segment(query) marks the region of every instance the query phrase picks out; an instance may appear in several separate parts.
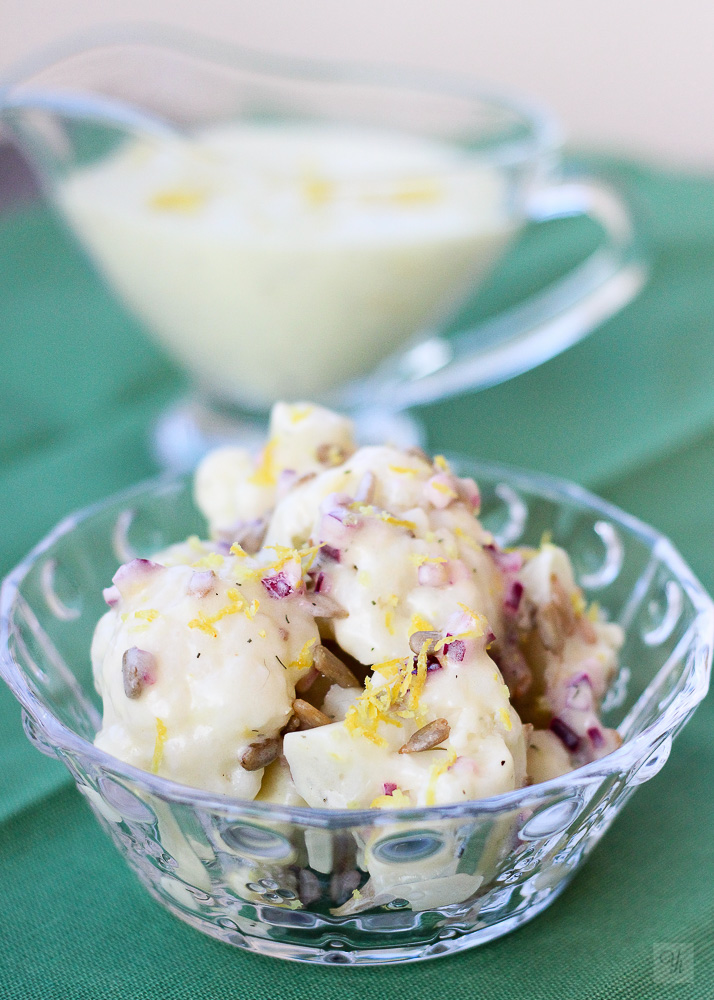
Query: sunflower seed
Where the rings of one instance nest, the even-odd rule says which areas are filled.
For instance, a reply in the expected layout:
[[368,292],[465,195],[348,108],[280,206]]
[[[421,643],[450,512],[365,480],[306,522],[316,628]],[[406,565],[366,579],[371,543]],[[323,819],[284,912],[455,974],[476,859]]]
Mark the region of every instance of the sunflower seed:
[[346,664],[323,645],[319,645],[314,649],[313,658],[313,664],[316,670],[343,688],[360,688],[361,684]]
[[131,647],[125,651],[122,657],[122,672],[124,692],[127,698],[135,699],[140,696],[146,683],[153,683],[156,665],[156,658],[152,653],[135,647]]
[[308,728],[315,728],[326,725],[331,724],[333,720],[328,717],[325,713],[316,708],[308,702],[298,698],[293,701],[293,710],[302,725]]
[[241,753],[239,760],[242,767],[247,771],[254,771],[266,767],[278,757],[281,751],[281,740],[278,738],[270,738],[252,743]]
[[338,618],[340,619],[348,617],[349,612],[345,609],[336,601],[332,598],[324,594],[312,592],[300,601],[300,606],[309,614],[316,618]]
[[446,719],[439,718],[416,731],[407,742],[399,750],[399,754],[418,752],[433,749],[449,737],[450,733],[450,726]]
[[409,644],[411,649],[415,654],[419,655],[425,643],[427,644],[427,653],[431,653],[435,652],[435,646],[441,637],[440,633],[436,631],[418,631],[411,634],[409,640]]

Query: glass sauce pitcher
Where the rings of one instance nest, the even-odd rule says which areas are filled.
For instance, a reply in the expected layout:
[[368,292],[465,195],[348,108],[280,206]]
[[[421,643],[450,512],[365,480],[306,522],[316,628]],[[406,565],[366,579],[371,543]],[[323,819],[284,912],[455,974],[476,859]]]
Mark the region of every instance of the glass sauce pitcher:
[[[563,179],[559,174],[559,131],[549,116],[522,101],[493,95],[466,80],[400,70],[358,69],[262,54],[166,28],[131,27],[86,35],[20,68],[0,89],[0,119],[23,148],[48,194],[113,292],[193,378],[195,394],[162,418],[157,437],[160,454],[168,465],[187,467],[211,443],[263,428],[267,411],[278,398],[314,400],[352,412],[366,437],[418,440],[418,430],[404,413],[409,407],[508,379],[548,359],[583,337],[633,298],[644,282],[645,268],[628,212],[617,195],[592,178]],[[603,229],[599,248],[549,288],[474,328],[457,319],[524,225],[587,214]]]

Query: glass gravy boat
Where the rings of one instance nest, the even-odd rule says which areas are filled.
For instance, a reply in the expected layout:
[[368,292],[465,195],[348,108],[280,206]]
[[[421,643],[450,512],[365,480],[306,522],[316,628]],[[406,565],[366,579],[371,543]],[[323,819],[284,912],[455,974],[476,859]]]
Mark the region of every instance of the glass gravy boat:
[[[163,421],[158,440],[163,459],[172,466],[188,466],[210,440],[234,434],[238,417],[260,423],[276,398],[306,398],[336,406],[398,439],[413,432],[398,416],[411,406],[497,383],[541,363],[580,339],[634,298],[646,275],[629,214],[619,197],[593,178],[564,179],[559,175],[558,130],[549,116],[521,101],[492,95],[466,80],[390,69],[357,69],[262,54],[166,28],[124,27],[74,40],[18,69],[0,89],[0,120],[27,154],[48,194],[117,298],[192,376],[197,395]],[[510,243],[527,223],[589,215],[604,231],[599,247],[555,284],[473,329],[458,322],[459,311],[474,295]]]

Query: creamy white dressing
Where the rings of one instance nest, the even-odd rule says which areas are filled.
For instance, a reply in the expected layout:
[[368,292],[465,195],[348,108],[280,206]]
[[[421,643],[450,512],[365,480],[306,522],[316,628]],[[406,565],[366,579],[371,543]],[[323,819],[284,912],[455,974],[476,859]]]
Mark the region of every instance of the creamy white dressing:
[[282,396],[311,395],[369,371],[383,357],[448,314],[495,262],[515,228],[504,171],[443,142],[355,126],[235,123],[204,130],[186,139],[132,141],[97,164],[76,171],[58,188],[60,206],[109,284],[173,353],[217,393],[233,401],[263,404]]

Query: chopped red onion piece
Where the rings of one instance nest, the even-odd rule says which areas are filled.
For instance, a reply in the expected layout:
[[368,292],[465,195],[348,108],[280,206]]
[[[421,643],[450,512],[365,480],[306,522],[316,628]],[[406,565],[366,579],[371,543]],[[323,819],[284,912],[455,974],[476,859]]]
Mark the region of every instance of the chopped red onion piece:
[[340,508],[333,512],[323,514],[320,522],[319,535],[319,541],[333,547],[338,547],[348,543],[357,523],[355,519],[344,519],[340,514],[344,509]]
[[155,572],[164,569],[162,565],[146,559],[141,558],[137,558],[119,567],[112,580],[112,581],[120,590],[125,586],[131,586]]
[[[436,655],[428,653],[426,661],[426,668],[427,674],[442,669],[442,664]],[[411,674],[416,674],[418,671],[418,656],[414,655],[414,666]]]
[[507,613],[516,614],[519,609],[524,590],[523,584],[517,580],[511,580],[507,587],[504,599],[504,609]]
[[212,589],[216,581],[216,577],[212,569],[193,571],[188,584],[188,592],[190,596],[201,598],[205,597]]
[[357,519],[354,514],[349,508],[354,499],[345,493],[332,492],[322,502],[319,509],[321,514],[330,516],[344,523],[353,525],[357,523]]
[[392,782],[383,782],[384,796],[392,796],[394,791],[397,790],[397,784]]
[[456,639],[453,642],[444,644],[443,651],[447,658],[456,662],[462,662],[465,654],[465,644],[462,640]]
[[604,733],[597,727],[594,726],[587,729],[587,735],[595,749],[599,749],[603,747],[605,743]]
[[444,563],[425,563],[418,567],[417,577],[419,585],[426,586],[437,587],[444,586],[449,580],[448,566]]
[[579,711],[589,711],[593,709],[594,705],[594,700],[591,680],[588,674],[581,672],[569,680],[566,688],[565,701],[567,707]]
[[270,596],[277,599],[281,599],[287,597],[293,593],[293,587],[282,572],[280,572],[274,575],[263,577],[261,581],[266,590]]
[[484,549],[489,555],[500,570],[505,573],[517,573],[522,569],[523,563],[523,558],[521,554],[517,552],[506,552],[501,550],[494,544],[484,545]]
[[110,607],[114,607],[119,601],[121,596],[118,588],[114,585],[103,589],[103,597],[106,603]]
[[563,743],[569,751],[573,752],[577,751],[580,745],[580,739],[571,727],[560,718],[554,717],[550,723],[550,729]]
[[134,699],[140,696],[146,684],[151,684],[155,683],[156,661],[154,654],[136,647],[131,647],[124,652],[122,659],[122,671],[124,691],[127,698]]
[[323,556],[328,559],[339,563],[341,557],[339,549],[327,544],[322,544],[320,547],[320,551]]

